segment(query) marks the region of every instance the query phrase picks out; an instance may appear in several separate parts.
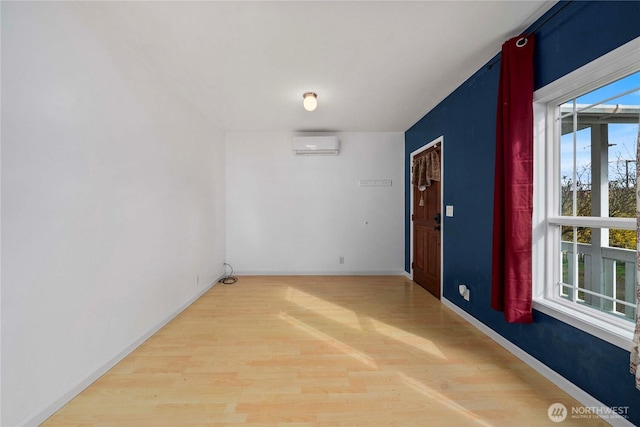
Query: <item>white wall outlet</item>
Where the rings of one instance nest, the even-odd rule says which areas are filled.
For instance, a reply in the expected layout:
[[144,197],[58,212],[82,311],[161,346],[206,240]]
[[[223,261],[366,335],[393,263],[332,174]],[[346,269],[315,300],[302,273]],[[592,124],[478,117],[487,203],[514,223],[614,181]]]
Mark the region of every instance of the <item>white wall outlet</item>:
[[344,256],[340,256],[339,259],[339,264],[344,264]]
[[199,285],[199,275],[197,275],[196,278],[196,285]]
[[467,301],[471,300],[470,299],[470,292],[469,288],[465,285],[464,284],[460,284],[459,287],[459,292],[462,297]]

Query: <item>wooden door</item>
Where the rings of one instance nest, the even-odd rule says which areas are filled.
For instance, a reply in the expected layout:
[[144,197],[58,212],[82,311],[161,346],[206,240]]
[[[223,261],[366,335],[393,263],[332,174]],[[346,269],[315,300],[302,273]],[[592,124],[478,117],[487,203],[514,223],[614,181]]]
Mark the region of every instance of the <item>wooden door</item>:
[[[441,182],[434,180],[422,193],[414,183],[413,188],[413,280],[439,299],[440,298],[441,252]],[[425,156],[434,151],[440,156],[440,146],[436,148],[431,147],[413,158]]]

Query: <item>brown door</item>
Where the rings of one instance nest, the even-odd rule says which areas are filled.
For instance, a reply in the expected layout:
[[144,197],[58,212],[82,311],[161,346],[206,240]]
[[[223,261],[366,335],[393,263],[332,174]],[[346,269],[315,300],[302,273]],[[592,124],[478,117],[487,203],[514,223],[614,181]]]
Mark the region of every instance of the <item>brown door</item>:
[[[441,202],[440,197],[441,182],[433,180],[430,185],[423,191],[419,191],[417,186],[413,184],[413,280],[439,299],[440,295],[440,266],[441,224]],[[426,156],[431,152],[436,152],[440,156],[440,146],[436,148],[430,148],[414,157],[415,158]]]

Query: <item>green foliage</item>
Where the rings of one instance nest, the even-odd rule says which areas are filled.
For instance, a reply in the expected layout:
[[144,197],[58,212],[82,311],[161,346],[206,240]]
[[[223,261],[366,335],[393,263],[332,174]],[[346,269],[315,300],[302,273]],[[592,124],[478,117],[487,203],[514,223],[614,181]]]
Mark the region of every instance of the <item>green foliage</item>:
[[[635,167],[632,174],[628,172],[628,164],[626,170],[614,170],[609,178],[609,208],[608,217],[636,218],[636,184]],[[575,216],[593,216],[591,181],[589,172],[586,168],[577,174],[575,186]],[[609,229],[609,246],[636,250],[636,230]],[[561,215],[574,216],[574,185],[572,179],[563,176],[561,191]],[[577,239],[578,243],[590,244],[592,229],[577,227]],[[574,227],[562,227],[562,241],[573,241]]]

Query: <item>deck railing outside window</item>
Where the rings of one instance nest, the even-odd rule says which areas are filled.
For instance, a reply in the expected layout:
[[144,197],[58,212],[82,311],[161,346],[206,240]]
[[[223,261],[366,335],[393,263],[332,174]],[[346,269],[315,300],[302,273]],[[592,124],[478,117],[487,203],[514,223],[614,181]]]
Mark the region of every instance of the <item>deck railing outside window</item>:
[[634,321],[637,308],[635,302],[636,270],[636,250],[607,247],[599,247],[589,244],[562,241],[561,245],[562,269],[562,280],[560,286],[560,297],[611,314]]

